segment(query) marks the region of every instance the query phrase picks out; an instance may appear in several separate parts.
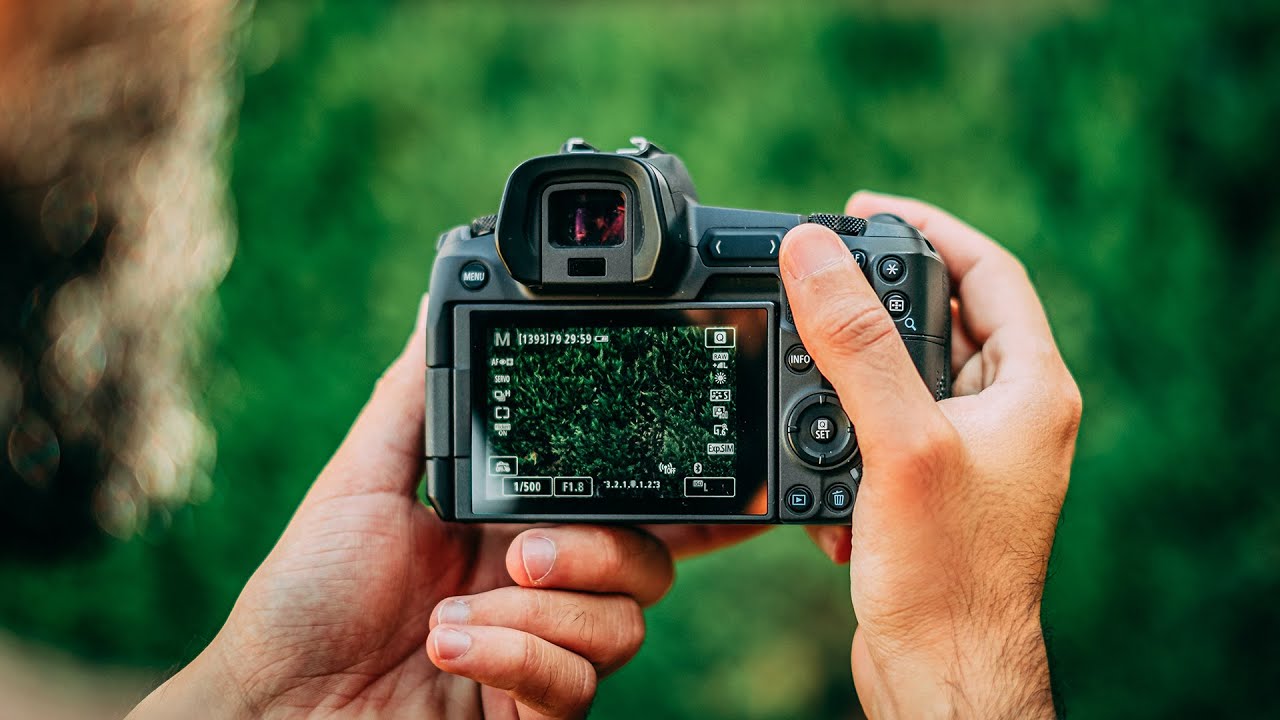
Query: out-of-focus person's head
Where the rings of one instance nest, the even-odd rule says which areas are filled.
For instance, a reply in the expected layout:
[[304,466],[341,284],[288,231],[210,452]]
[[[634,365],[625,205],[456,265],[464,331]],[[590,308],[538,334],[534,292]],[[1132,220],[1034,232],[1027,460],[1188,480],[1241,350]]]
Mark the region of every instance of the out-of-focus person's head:
[[221,0],[0,0],[0,555],[50,555],[80,547],[105,531],[125,537],[149,520],[206,492],[214,442],[193,388],[212,291],[232,256],[218,158],[227,101],[229,3]]

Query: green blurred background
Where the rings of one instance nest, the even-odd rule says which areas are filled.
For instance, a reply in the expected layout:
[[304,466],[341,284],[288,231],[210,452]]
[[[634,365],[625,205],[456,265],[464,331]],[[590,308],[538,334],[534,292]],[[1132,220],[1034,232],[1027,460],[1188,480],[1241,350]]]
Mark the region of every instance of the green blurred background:
[[[0,624],[19,636],[100,663],[162,670],[192,657],[213,634],[409,330],[440,230],[494,210],[512,166],[577,134],[610,148],[639,133],[684,156],[707,203],[792,211],[838,211],[851,190],[866,187],[925,197],[973,222],[1020,254],[1038,284],[1087,408],[1044,608],[1056,680],[1069,713],[1081,717],[1279,717],[1280,494],[1275,449],[1280,433],[1280,233],[1276,165],[1280,158],[1280,7],[1274,2],[1175,3],[1160,1],[749,3],[413,3],[260,1],[241,35],[242,103],[232,147],[231,177],[240,244],[221,291],[216,352],[207,364],[206,398],[220,440],[213,496],[89,557],[52,566],[0,565]],[[828,563],[791,527],[681,567],[676,588],[649,616],[650,639],[635,661],[603,685],[594,715],[606,718],[824,718],[856,715],[847,662],[852,621],[845,571]]]

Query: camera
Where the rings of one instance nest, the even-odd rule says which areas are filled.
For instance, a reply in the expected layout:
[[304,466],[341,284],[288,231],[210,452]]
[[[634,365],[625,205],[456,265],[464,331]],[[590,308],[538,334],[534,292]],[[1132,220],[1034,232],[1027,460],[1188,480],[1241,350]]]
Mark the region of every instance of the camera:
[[950,284],[945,264],[921,232],[893,216],[803,215],[700,205],[683,161],[640,137],[629,148],[604,153],[575,137],[556,154],[528,159],[510,174],[497,212],[442,234],[430,278],[426,347],[425,497],[446,520],[481,522],[847,523],[863,473],[856,432],[829,383],[819,372],[797,332],[777,267],[783,234],[800,223],[818,223],[840,234],[892,318],[921,377],[938,400],[950,395]]

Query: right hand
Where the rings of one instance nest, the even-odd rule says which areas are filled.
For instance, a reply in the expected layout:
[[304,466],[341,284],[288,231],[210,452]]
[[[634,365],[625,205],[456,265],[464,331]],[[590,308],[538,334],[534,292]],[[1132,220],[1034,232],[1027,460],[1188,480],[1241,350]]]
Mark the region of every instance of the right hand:
[[815,529],[817,544],[839,562],[850,561],[852,602],[859,622],[851,653],[853,677],[868,717],[1053,717],[1054,709],[1039,614],[1047,564],[1067,485],[1081,411],[1081,396],[1057,349],[1040,302],[1020,262],[992,240],[948,214],[919,201],[862,192],[851,197],[845,213],[864,217],[881,211],[897,215],[926,234],[947,263],[959,301],[953,303],[954,397],[935,403],[909,357],[894,324],[844,244],[828,228],[803,224],[788,233],[781,250],[781,270],[801,337],[820,370],[830,380],[855,426],[864,460],[864,473],[850,527]]

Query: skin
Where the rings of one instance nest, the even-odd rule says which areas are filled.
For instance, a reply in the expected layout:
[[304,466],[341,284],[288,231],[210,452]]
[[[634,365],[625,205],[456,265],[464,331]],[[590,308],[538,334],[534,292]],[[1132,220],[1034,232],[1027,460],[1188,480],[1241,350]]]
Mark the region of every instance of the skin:
[[[843,245],[825,228],[802,226],[789,234],[780,252],[783,277],[805,344],[856,424],[866,470],[850,528],[824,528],[810,533],[829,556],[850,565],[851,597],[859,620],[851,652],[853,679],[868,717],[1052,717],[1053,707],[1039,613],[1048,558],[1068,478],[1081,409],[1079,393],[1059,354],[1035,292],[1016,258],[982,234],[938,209],[909,199],[858,192],[845,209],[850,216],[894,212],[929,235],[953,274],[955,397],[935,405],[917,376],[891,322]],[[532,528],[443,524],[413,497],[421,472],[422,337],[420,327],[269,556],[246,586],[225,626],[198,658],[143,702],[130,717],[392,716],[531,718],[585,715],[599,679],[630,659],[644,637],[642,608],[660,598],[672,582],[672,557],[713,549],[755,532],[750,528]],[[65,7],[15,0],[0,0],[0,95],[20,108],[51,86],[42,71]],[[45,129],[65,126],[57,116],[29,124]],[[100,24],[93,13],[71,12],[86,27]],[[221,6],[204,0],[190,6],[206,13]],[[88,3],[96,13],[119,8],[107,3]]]
[[345,441],[311,489],[273,551],[248,582],[222,630],[193,662],[148,697],[129,717],[296,717],[569,718],[585,716],[600,678],[621,666],[637,651],[645,635],[642,608],[661,598],[673,580],[673,558],[709,550],[758,533],[758,528],[677,526],[651,529],[582,526],[544,527],[444,523],[416,498],[414,490],[422,475],[425,336],[421,314],[417,328],[400,358],[387,371]]
[[1054,712],[1040,613],[1047,564],[1068,481],[1081,412],[1081,396],[1056,347],[1044,311],[1022,265],[1011,254],[978,231],[938,209],[915,200],[861,192],[850,198],[845,214],[866,217],[881,211],[897,215],[924,232],[948,264],[954,287],[954,397],[936,403],[920,379],[891,320],[844,245],[826,228],[804,224],[787,235],[781,249],[780,266],[801,336],[820,370],[829,378],[856,428],[866,470],[849,527],[810,529],[817,543],[837,562],[849,562],[852,600],[858,621],[851,652],[852,674],[866,714],[873,718],[1050,718]]
[[[957,219],[919,201],[858,192],[845,210],[854,215],[894,212],[926,233],[949,265],[954,285],[954,397],[936,404],[916,372],[895,327],[844,245],[826,228],[806,224],[788,234],[781,251],[781,271],[803,340],[856,426],[866,468],[850,527],[810,529],[815,540],[835,561],[850,563],[851,597],[859,622],[850,651],[852,673],[865,713],[871,718],[1047,718],[1055,716],[1039,615],[1048,558],[1067,485],[1081,410],[1080,395],[1055,346],[1044,312],[1022,266],[1003,248]],[[671,557],[715,548],[753,532],[752,528],[532,528],[443,524],[412,497],[421,471],[422,331],[420,327],[275,547],[246,587],[223,630],[196,660],[142,703],[132,716],[271,716],[580,717],[588,710],[598,679],[630,659],[643,639],[642,607],[660,598],[672,581]]]

